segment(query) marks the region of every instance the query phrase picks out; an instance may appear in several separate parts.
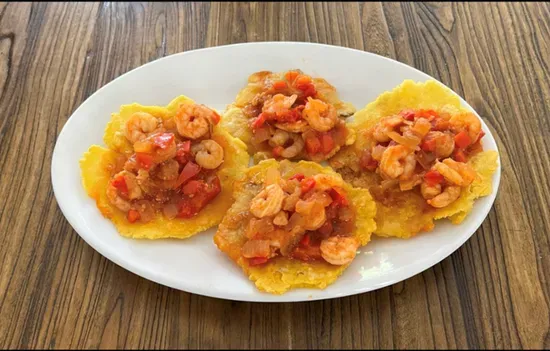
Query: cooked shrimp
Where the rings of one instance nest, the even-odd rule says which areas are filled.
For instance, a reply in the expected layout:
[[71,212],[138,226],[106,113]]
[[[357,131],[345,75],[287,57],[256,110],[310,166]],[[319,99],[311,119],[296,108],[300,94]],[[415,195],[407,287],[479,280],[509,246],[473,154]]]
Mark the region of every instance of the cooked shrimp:
[[307,121],[312,128],[320,132],[324,132],[328,131],[334,127],[338,121],[338,116],[335,107],[320,100],[309,97],[302,114],[303,118]]
[[315,188],[322,191],[328,190],[334,187],[340,187],[344,184],[343,183],[342,179],[331,175],[325,174],[317,174],[312,177],[315,181]]
[[412,160],[408,157],[411,153],[410,149],[402,145],[395,145],[387,148],[384,152],[381,159],[379,166],[380,171],[389,178],[393,179],[397,178],[403,174],[405,170],[405,166],[409,170],[411,166],[410,163],[415,160],[413,156]]
[[446,187],[440,194],[436,196],[431,199],[427,200],[427,203],[432,206],[437,208],[441,208],[447,206],[459,198],[462,189],[458,186],[450,186]]
[[291,141],[292,139],[292,144],[284,149],[281,153],[281,156],[285,158],[291,158],[297,156],[303,149],[305,144],[304,141],[300,135],[294,133],[290,135]]
[[355,257],[360,243],[357,238],[353,237],[334,236],[329,238],[322,241],[320,246],[321,256],[329,263],[333,265],[345,265],[351,262]]
[[125,127],[125,135],[128,140],[133,144],[138,141],[145,139],[148,135],[148,134],[153,132],[158,128],[159,122],[157,118],[150,114],[145,112],[136,112],[130,116],[126,123]]
[[454,150],[455,145],[453,136],[450,134],[437,131],[431,131],[425,136],[424,140],[427,141],[435,140],[435,146],[434,153],[437,158],[445,158],[450,156]]
[[262,112],[276,115],[280,115],[285,113],[290,109],[296,100],[298,96],[295,94],[289,97],[282,94],[276,94],[270,99],[265,102],[262,109]]
[[221,165],[223,161],[224,157],[224,149],[215,141],[210,139],[208,140],[204,140],[197,144],[193,146],[193,152],[196,152],[195,157],[197,164],[204,168],[209,169],[214,169]]
[[163,180],[173,180],[179,177],[179,163],[174,159],[170,159],[166,161],[162,163],[161,163],[155,171],[155,176],[160,179]]
[[307,121],[303,120],[297,120],[299,121],[291,122],[285,122],[277,123],[274,125],[278,128],[291,133],[302,133],[309,129],[310,127]]
[[442,162],[449,167],[457,172],[462,178],[462,183],[457,185],[463,186],[467,186],[471,184],[475,179],[477,175],[476,171],[467,163],[458,162],[450,158],[443,160]]
[[281,129],[277,129],[269,141],[269,145],[273,147],[280,146],[284,146],[290,138],[290,134],[288,132]]
[[256,217],[261,218],[275,215],[281,210],[285,194],[280,185],[276,184],[271,184],[254,197],[251,202],[250,208],[250,212]]
[[273,224],[274,224],[278,226],[284,226],[288,224],[288,213],[284,211],[280,211],[273,219]]
[[[115,179],[123,176],[128,192],[123,195],[130,200],[140,199],[143,195],[142,190],[139,185],[134,174],[127,171],[121,171],[114,176]],[[131,202],[121,197],[117,188],[114,185],[112,180],[108,185],[106,193],[107,197],[112,204],[122,211],[128,212],[131,208]]]
[[433,186],[428,185],[427,183],[423,182],[420,187],[421,193],[424,198],[424,199],[428,200],[433,198],[441,193],[442,189],[441,184],[437,184]]
[[472,142],[475,142],[478,138],[481,132],[481,123],[479,119],[471,112],[467,112],[452,116],[449,121],[451,125],[455,131],[463,130],[467,131]]
[[404,162],[403,160],[404,165],[404,169],[402,174],[401,174],[399,178],[401,181],[405,181],[411,178],[414,174],[414,173],[416,166],[416,159],[413,152],[405,157]]
[[307,230],[313,231],[318,229],[325,223],[326,219],[326,215],[325,206],[321,203],[316,201],[300,200],[296,203],[296,213],[298,213],[304,217],[303,227]]
[[375,140],[379,142],[387,142],[391,140],[387,133],[392,131],[404,122],[404,118],[398,115],[393,116],[385,117],[373,128],[372,134]]
[[216,124],[219,119],[219,115],[214,111],[203,105],[195,104],[181,104],[179,110],[174,118],[176,123],[178,133],[184,137],[192,139],[197,139],[205,135],[209,132],[210,124]]

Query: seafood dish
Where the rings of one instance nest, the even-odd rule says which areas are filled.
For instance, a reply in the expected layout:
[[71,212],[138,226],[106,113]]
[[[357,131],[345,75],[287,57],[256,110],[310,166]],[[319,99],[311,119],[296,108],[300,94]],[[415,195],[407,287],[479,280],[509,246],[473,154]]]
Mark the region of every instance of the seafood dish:
[[235,201],[220,225],[214,239],[217,246],[239,265],[260,290],[279,295],[294,287],[324,288],[336,280],[353,260],[359,247],[367,244],[375,227],[374,219],[376,206],[367,189],[356,189],[343,181],[342,177],[329,168],[310,161],[293,162],[286,160],[280,162],[271,159],[262,161],[247,170],[246,176],[235,184]]
[[249,158],[244,144],[219,127],[220,114],[183,96],[178,96],[166,107],[140,105],[136,103],[122,106],[119,113],[114,113],[105,130],[104,141],[107,147],[92,145],[80,161],[81,173],[84,187],[89,196],[93,198],[102,214],[113,222],[119,233],[127,237],[155,239],[164,238],[185,238],[217,225],[232,202],[232,183],[244,170],[248,164]]
[[355,136],[346,126],[344,119],[350,116],[356,111],[352,104],[341,102],[335,88],[322,78],[313,78],[298,70],[290,70],[285,72],[275,73],[267,71],[256,72],[248,77],[248,84],[239,93],[235,101],[225,112],[221,124],[234,136],[238,137],[248,145],[249,151],[254,157],[255,162],[269,158],[299,160],[323,161],[335,154],[342,146],[352,144]]
[[377,203],[376,225],[375,235],[408,238],[422,231],[431,231],[435,220],[448,217],[453,224],[461,223],[472,209],[475,199],[492,193],[492,175],[496,171],[498,155],[495,151],[483,151],[482,140],[484,135],[479,118],[474,114],[460,105],[459,98],[436,81],[431,80],[424,83],[417,83],[407,80],[391,91],[384,93],[362,110],[357,112],[350,126],[356,133],[356,142],[340,152],[329,161],[331,166],[354,186],[368,189]]

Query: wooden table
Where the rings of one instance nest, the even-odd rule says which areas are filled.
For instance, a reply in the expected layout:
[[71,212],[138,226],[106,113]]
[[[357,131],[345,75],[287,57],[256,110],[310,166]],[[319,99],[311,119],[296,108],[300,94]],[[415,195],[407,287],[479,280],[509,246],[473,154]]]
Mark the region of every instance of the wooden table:
[[[161,3],[157,4],[133,3],[1,3],[0,14],[0,348],[95,348],[99,347],[212,348],[416,348],[550,348],[550,280],[550,146],[550,5],[537,3],[461,4],[400,3]],[[371,293],[327,301],[290,304],[237,303],[203,297],[167,288],[140,278],[105,259],[82,240],[64,218],[53,196],[50,175],[50,162],[57,135],[73,111],[96,90],[118,76],[156,58],[191,49],[232,43],[269,40],[311,41],[352,47],[394,58],[434,76],[462,95],[485,119],[498,139],[502,162],[502,181],[496,203],[479,231],[455,253],[436,266],[402,283]]]

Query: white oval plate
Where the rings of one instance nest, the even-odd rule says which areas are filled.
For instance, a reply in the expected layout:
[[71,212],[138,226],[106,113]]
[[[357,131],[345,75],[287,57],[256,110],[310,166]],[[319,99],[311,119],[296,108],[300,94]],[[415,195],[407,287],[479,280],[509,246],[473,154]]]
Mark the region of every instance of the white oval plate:
[[[351,265],[335,283],[324,290],[298,289],[279,296],[259,292],[236,265],[217,249],[212,240],[215,228],[186,240],[145,241],[126,239],[119,235],[112,223],[101,215],[92,199],[87,196],[81,184],[79,160],[91,144],[101,144],[104,130],[112,112],[118,111],[121,105],[136,102],[146,105],[165,105],[178,95],[184,94],[199,102],[223,111],[245,84],[249,74],[262,70],[280,71],[298,68],[310,75],[324,77],[337,88],[342,100],[351,102],[359,109],[375,99],[380,93],[393,88],[406,79],[425,81],[432,77],[402,63],[370,53],[341,47],[307,43],[285,42],[263,42],[216,47],[181,53],[154,61],[124,74],[100,89],[87,99],[73,114],[65,125],[57,140],[52,161],[52,179],[54,192],[62,212],[72,226],[87,243],[111,261],[140,276],[167,286],[201,295],[236,300],[273,302],[314,300],[340,297],[374,290],[404,280],[425,270],[447,257],[464,243],[479,227],[490,210],[496,195],[500,178],[500,166],[493,178],[493,194],[476,201],[473,211],[461,225],[455,226],[446,221],[440,221],[433,232],[408,240],[376,238],[363,248]],[[484,122],[484,149],[497,149],[496,142]]]

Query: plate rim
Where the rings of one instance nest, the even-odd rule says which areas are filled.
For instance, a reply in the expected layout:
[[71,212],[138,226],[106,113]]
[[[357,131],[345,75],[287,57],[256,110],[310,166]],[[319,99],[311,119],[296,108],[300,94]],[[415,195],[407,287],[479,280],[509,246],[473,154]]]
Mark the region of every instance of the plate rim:
[[[452,89],[427,73],[409,65],[391,58],[367,51],[336,45],[295,41],[263,41],[261,42],[251,42],[222,45],[184,51],[155,59],[128,71],[101,86],[84,100],[71,114],[57,136],[51,160],[51,180],[54,196],[63,215],[77,234],[98,253],[118,266],[143,278],[161,285],[192,294],[231,301],[272,303],[291,302],[308,302],[332,299],[361,294],[378,290],[408,279],[426,271],[450,256],[454,253],[477,232],[489,214],[494,205],[500,186],[502,164],[498,144],[491,131],[485,122],[466,100]],[[483,129],[488,132],[495,145],[494,149],[497,153],[497,168],[493,176],[492,193],[485,197],[489,203],[482,216],[479,216],[473,225],[474,229],[471,234],[465,236],[451,247],[431,260],[427,264],[423,261],[417,261],[402,271],[397,271],[392,274],[395,278],[374,286],[367,285],[363,288],[349,290],[329,296],[318,295],[314,296],[295,297],[290,300],[284,298],[286,294],[276,295],[263,293],[246,296],[234,296],[224,295],[194,286],[183,288],[155,274],[154,270],[145,269],[118,255],[109,250],[105,250],[100,242],[93,240],[94,235],[82,234],[88,231],[79,225],[59,195],[60,191],[58,178],[55,166],[58,162],[59,141],[74,121],[73,116],[77,115],[80,110],[85,108],[93,97],[100,94],[103,89],[132,73],[160,61],[186,55],[232,47],[243,46],[265,46],[282,45],[288,45],[321,47],[354,52],[364,55],[371,55],[415,71],[432,79],[448,89],[459,98],[461,103],[470,110],[480,119]],[[373,101],[367,101],[360,109],[365,107]]]

